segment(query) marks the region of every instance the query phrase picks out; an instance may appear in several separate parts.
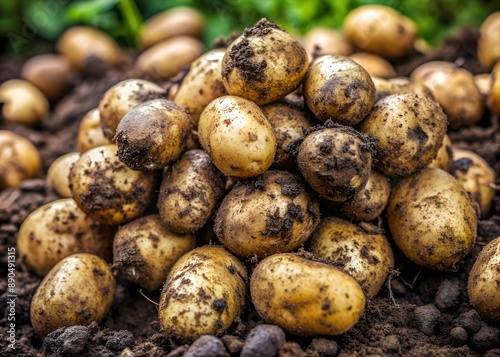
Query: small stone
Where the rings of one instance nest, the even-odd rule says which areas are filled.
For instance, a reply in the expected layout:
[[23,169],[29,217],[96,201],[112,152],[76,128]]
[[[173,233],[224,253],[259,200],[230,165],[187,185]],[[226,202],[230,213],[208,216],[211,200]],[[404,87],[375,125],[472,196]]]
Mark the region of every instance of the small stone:
[[464,345],[467,341],[468,337],[467,331],[462,327],[460,326],[456,326],[458,327],[454,327],[450,332],[450,335],[455,346],[460,346]]
[[453,326],[461,326],[466,330],[468,334],[472,335],[476,333],[481,327],[481,319],[479,315],[476,310],[472,309],[459,315],[453,322]]
[[471,344],[473,348],[478,350],[483,351],[489,350],[500,346],[500,329],[483,323],[480,329],[471,339]]
[[417,307],[414,312],[415,322],[418,329],[423,333],[428,336],[432,336],[434,333],[434,329],[441,315],[440,311],[432,304],[428,304],[423,306]]
[[284,331],[279,327],[275,325],[265,324],[260,324],[253,328],[245,340],[241,353],[241,357],[261,356],[262,357],[275,357],[280,347],[285,343],[286,339]]
[[218,338],[212,335],[203,335],[194,341],[182,357],[230,357],[222,341]]
[[436,293],[435,300],[437,308],[441,310],[455,308],[459,305],[460,301],[460,293],[462,286],[461,282],[457,279],[448,280],[447,279],[441,282]]
[[337,355],[338,351],[338,346],[336,342],[332,340],[325,338],[314,338],[308,348],[306,353],[317,355],[321,357],[332,357]]
[[384,337],[381,341],[381,347],[386,350],[392,352],[400,352],[401,348],[399,338],[395,335],[389,335]]
[[398,280],[393,278],[391,281],[390,286],[391,284],[391,289],[395,295],[401,296],[405,294],[406,292],[406,288],[403,283]]

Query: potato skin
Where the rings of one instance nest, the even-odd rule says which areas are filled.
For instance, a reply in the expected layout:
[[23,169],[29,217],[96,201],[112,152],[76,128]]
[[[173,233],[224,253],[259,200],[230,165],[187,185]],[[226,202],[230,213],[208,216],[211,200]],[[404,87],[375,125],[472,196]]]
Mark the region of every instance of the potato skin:
[[303,43],[305,49],[308,54],[310,61],[317,57],[328,54],[332,55],[349,56],[353,51],[352,45],[347,41],[345,37],[340,31],[326,27],[315,27],[306,34],[301,42]]
[[479,61],[490,71],[500,59],[500,45],[499,41],[500,27],[500,11],[496,11],[489,15],[483,22],[480,28],[480,35],[477,43],[478,47],[477,51]]
[[60,261],[45,277],[38,287],[32,299],[30,313],[32,326],[39,337],[43,339],[51,332],[62,326],[83,325],[89,325],[94,321],[98,323],[103,319],[108,312],[113,301],[116,283],[112,273],[105,261],[95,255],[84,253],[77,253],[69,256]]
[[80,153],[82,153],[94,147],[103,145],[112,144],[113,142],[104,135],[104,131],[101,127],[100,120],[100,112],[98,108],[94,108],[87,113],[82,119],[79,128],[77,138],[77,148]]
[[171,269],[161,293],[159,311],[159,319],[164,332],[171,338],[177,341],[184,342],[192,341],[204,334],[220,335],[232,324],[235,318],[241,314],[245,305],[246,289],[248,274],[243,264],[225,249],[219,246],[202,246],[187,253],[179,259]]
[[48,186],[61,197],[71,198],[72,194],[71,190],[69,186],[69,175],[72,165],[80,158],[80,153],[76,152],[71,152],[57,158],[49,167],[47,173],[46,181]]
[[427,168],[419,172],[403,179],[393,188],[387,208],[387,219],[391,234],[396,244],[409,259],[423,267],[440,270],[450,269],[469,253],[476,239],[477,233],[477,219],[471,198],[458,181],[451,175],[441,169]]
[[365,52],[356,52],[358,53],[351,54],[348,58],[354,61],[360,65],[373,77],[387,78],[391,78],[396,76],[396,72],[392,64],[382,57]]
[[252,301],[258,313],[263,320],[268,323],[276,324],[288,333],[304,336],[321,335],[339,335],[354,326],[364,311],[365,303],[365,297],[360,286],[353,278],[334,267],[329,265],[304,259],[292,253],[284,253],[270,256],[259,263],[252,273],[250,288]]
[[445,171],[450,172],[452,167],[453,157],[453,145],[448,135],[445,135],[441,146],[432,162],[426,166],[433,168],[439,168]]
[[49,111],[49,102],[43,93],[36,87],[28,81],[19,79],[12,79],[4,82],[0,86],[0,100],[3,104],[1,110],[4,119],[11,122],[18,123],[28,126],[34,126],[41,122],[47,115]]

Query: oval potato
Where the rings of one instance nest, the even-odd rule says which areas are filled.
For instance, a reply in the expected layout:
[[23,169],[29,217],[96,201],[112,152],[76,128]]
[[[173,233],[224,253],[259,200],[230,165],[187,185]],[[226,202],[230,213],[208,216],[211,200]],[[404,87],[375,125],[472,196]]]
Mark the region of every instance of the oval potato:
[[49,102],[43,93],[36,87],[28,81],[20,79],[12,79],[5,82],[0,85],[0,101],[2,105],[1,109],[3,118],[11,122],[18,123],[28,126],[34,126],[40,123],[47,115],[49,111]]
[[75,152],[71,152],[57,158],[49,167],[47,173],[46,181],[48,186],[61,197],[72,198],[72,193],[70,188],[69,179],[69,175],[71,168],[75,162],[79,159],[81,153]]

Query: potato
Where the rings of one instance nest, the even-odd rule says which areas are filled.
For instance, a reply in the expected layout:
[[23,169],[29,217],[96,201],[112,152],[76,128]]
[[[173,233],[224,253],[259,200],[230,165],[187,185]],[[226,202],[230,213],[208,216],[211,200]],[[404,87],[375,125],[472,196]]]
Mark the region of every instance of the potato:
[[491,112],[500,117],[500,64],[497,64],[494,68],[492,72],[492,81],[491,86],[490,93],[487,100],[487,105]]
[[500,283],[500,272],[498,268],[500,265],[500,236],[487,243],[479,254],[470,272],[468,280],[468,293],[471,303],[479,314],[485,319],[494,322],[500,321],[500,295],[498,287]]
[[365,52],[359,52],[352,54],[348,57],[363,67],[372,77],[389,78],[396,76],[396,72],[392,64],[382,57]]
[[141,48],[147,48],[167,39],[178,36],[184,36],[201,37],[203,26],[203,17],[198,11],[193,8],[185,7],[176,7],[162,12],[146,20],[139,32],[138,41]]
[[200,115],[204,108],[213,100],[227,94],[222,81],[221,71],[222,59],[225,53],[225,49],[214,49],[204,54],[192,63],[189,71],[184,78],[175,96],[175,102],[188,111],[195,126],[197,127]]
[[300,172],[312,188],[328,200],[337,202],[344,201],[350,198],[364,187],[370,174],[372,166],[372,156],[374,144],[369,137],[360,133],[349,127],[345,127],[327,121],[327,126],[311,132],[305,138],[299,146],[297,160]]
[[153,214],[139,218],[120,227],[115,235],[113,243],[113,268],[119,277],[149,290],[156,290],[161,287],[174,263],[184,254],[195,247],[197,238],[193,235],[184,235],[175,233],[168,229],[157,214]]
[[366,52],[372,53],[393,60],[405,57],[412,53],[414,49],[413,45],[417,34],[417,28],[413,21],[396,10],[387,6],[379,5],[365,5],[356,8],[349,13],[345,19],[343,26],[346,37],[354,46]]
[[426,97],[412,93],[405,93],[388,96],[378,101],[370,114],[357,128],[360,132],[368,134],[377,139],[376,148],[376,160],[375,168],[387,175],[407,176],[422,169],[433,160],[442,144],[447,127],[447,117],[436,102]]
[[201,114],[198,126],[198,133],[200,142],[203,148],[209,155],[216,167],[226,175],[241,178],[247,178],[259,175],[266,171],[271,166],[276,153],[276,138],[272,127],[258,106],[254,103],[246,99],[234,96],[223,96],[212,101]]
[[80,123],[78,131],[77,140],[77,147],[79,152],[82,153],[94,147],[104,145],[110,144],[113,142],[105,136],[100,123],[100,112],[98,108],[94,108],[87,113],[83,118]]
[[318,58],[312,62],[307,74],[303,87],[303,93],[305,101],[310,110],[314,113],[317,118],[323,121],[330,119],[341,124],[353,126],[361,122],[374,106],[376,92],[375,87],[371,78],[367,71],[357,63],[347,58],[339,56],[326,55]]
[[161,186],[157,204],[160,216],[170,230],[181,233],[192,233],[203,227],[211,217],[224,196],[226,180],[224,176],[212,163],[207,153],[202,150],[191,150],[184,153],[182,157],[165,172]]
[[41,168],[42,164],[40,155],[36,147],[26,138],[13,132],[6,130],[0,130],[0,190],[7,188],[18,188],[24,180],[37,177],[40,175]]
[[326,27],[313,27],[304,37],[302,42],[311,62],[313,60],[317,57],[329,54],[332,55],[348,56],[352,53],[353,49],[350,43],[348,43],[344,35],[337,30]]
[[238,259],[221,247],[217,246],[202,246],[191,251],[182,256],[171,269],[164,286],[160,297],[159,316],[160,323],[164,331],[169,337],[179,341],[186,342],[192,341],[205,334],[221,335],[243,311],[245,304],[248,275],[245,267]]
[[453,157],[453,145],[448,135],[445,135],[442,144],[437,153],[435,158],[426,167],[435,168],[439,168],[445,171],[450,172],[452,167]]
[[2,115],[5,120],[16,123],[22,124],[28,126],[34,126],[40,123],[42,119],[47,116],[49,109],[49,104],[44,94],[30,82],[19,79],[13,79],[5,82],[0,85],[0,101],[2,103]]
[[90,218],[80,209],[72,198],[63,198],[48,203],[32,211],[23,222],[19,230],[17,245],[19,254],[28,268],[40,276],[45,276],[60,260],[74,253],[91,253],[110,261],[111,259],[114,229],[104,226]]
[[259,263],[252,273],[250,287],[252,301],[259,315],[265,322],[275,324],[287,332],[292,334],[305,336],[320,335],[337,335],[343,333],[355,325],[364,311],[365,303],[365,297],[359,284],[349,275],[332,266],[302,258],[292,253],[284,253],[270,256]]
[[203,43],[199,40],[190,36],[176,36],[156,44],[145,51],[138,56],[135,63],[135,69],[140,73],[157,80],[163,80],[168,79],[176,75],[182,69],[186,67],[203,53],[204,49]]
[[365,221],[371,221],[380,216],[387,205],[390,193],[390,189],[389,180],[383,175],[375,171],[372,171],[369,176],[365,186],[358,191],[353,197],[345,201],[340,203],[340,211],[347,217],[354,220]]
[[495,171],[482,157],[472,151],[460,149],[453,147],[452,151],[453,161],[450,172],[455,176],[465,189],[465,190],[471,194],[474,200],[478,203],[482,218],[486,217],[489,211],[495,192],[494,186],[496,179]]
[[483,22],[479,30],[479,38],[477,44],[477,53],[479,61],[489,70],[493,68],[496,63],[500,60],[500,11],[498,11],[490,14]]
[[156,179],[155,172],[151,171],[142,172],[133,170],[129,168],[118,159],[116,145],[112,144],[93,148],[82,154],[72,167],[69,178],[72,194],[80,209],[92,218],[107,225],[117,225],[125,223],[134,219],[141,215],[151,202],[154,191]]
[[285,171],[279,171],[269,170],[261,176],[253,179],[237,183],[225,197],[216,215],[214,230],[218,238],[223,245],[238,256],[248,258],[254,256],[263,257],[280,252],[290,252],[301,246],[310,236],[319,222],[319,206],[315,198],[310,195],[306,186],[299,176]]
[[424,84],[420,82],[416,82],[408,78],[404,77],[398,77],[387,79],[380,78],[376,77],[372,77],[376,90],[376,97],[375,102],[376,102],[383,98],[393,94],[413,93],[424,96],[428,97],[430,99],[435,100],[431,92]]
[[46,181],[48,186],[61,197],[71,198],[72,194],[71,190],[69,186],[69,175],[71,168],[75,162],[79,159],[81,153],[75,152],[71,152],[57,158],[49,167],[47,173]]
[[163,168],[178,158],[185,149],[187,138],[191,130],[191,120],[189,114],[181,107],[171,100],[163,99],[152,99],[132,109],[122,118],[117,127],[115,139],[118,149],[118,155],[121,161],[134,170],[154,170]]
[[59,327],[77,325],[89,325],[93,322],[99,323],[109,311],[113,301],[116,283],[112,273],[105,261],[95,255],[84,253],[78,253],[67,257],[60,261],[45,277],[38,287],[31,302],[30,316],[32,325],[37,335],[42,339]]
[[493,83],[493,75],[490,73],[482,73],[474,76],[473,81],[474,79],[474,83],[483,97],[483,100],[487,100],[487,99],[491,93],[491,91]]
[[387,219],[391,234],[396,244],[409,259],[421,266],[433,269],[443,270],[452,268],[457,264],[469,253],[476,239],[477,220],[472,201],[468,194],[458,181],[451,175],[441,169],[427,168],[421,171],[403,179],[393,188],[387,208]]
[[321,258],[330,260],[335,265],[355,279],[369,298],[373,298],[379,291],[394,265],[394,258],[391,246],[385,235],[376,227],[370,224],[365,224],[363,228],[340,218],[332,217],[324,217],[311,238],[310,249],[312,253]]
[[239,96],[252,101],[259,105],[263,105],[282,98],[297,88],[306,74],[309,62],[306,51],[297,40],[277,25],[262,18],[252,28],[247,28],[241,36],[234,40],[228,48],[222,62],[222,80],[227,91],[230,95]]

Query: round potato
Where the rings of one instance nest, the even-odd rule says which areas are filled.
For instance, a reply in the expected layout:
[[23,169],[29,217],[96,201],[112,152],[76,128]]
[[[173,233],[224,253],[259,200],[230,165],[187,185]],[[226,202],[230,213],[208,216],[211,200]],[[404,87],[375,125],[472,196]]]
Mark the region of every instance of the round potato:
[[482,23],[479,32],[479,38],[477,44],[477,53],[479,61],[489,70],[493,68],[496,63],[500,60],[500,11],[496,11],[489,15]]
[[437,153],[436,156],[431,163],[427,165],[427,167],[434,168],[439,168],[445,171],[450,172],[452,167],[453,157],[453,145],[448,135],[445,135],[442,144]]
[[159,320],[164,331],[167,335],[175,340],[186,342],[192,341],[201,336],[207,334],[219,335],[228,329],[237,316],[241,314],[245,305],[248,274],[243,264],[235,257],[223,248],[216,246],[202,246],[191,251],[182,256],[171,269],[161,293],[159,311]]
[[94,147],[103,145],[112,144],[112,141],[105,136],[100,123],[100,112],[98,108],[94,108],[85,115],[81,121],[80,124],[77,137],[77,148],[80,153],[82,153]]
[[113,243],[113,268],[117,273],[119,277],[149,290],[156,290],[161,287],[174,263],[184,254],[195,247],[197,238],[193,235],[184,235],[173,232],[167,228],[158,215],[154,214],[139,218],[120,227],[115,235]]
[[387,209],[387,219],[391,234],[396,244],[409,259],[421,266],[433,269],[443,270],[451,268],[461,261],[470,251],[476,239],[477,219],[472,200],[466,191],[454,177],[441,169],[427,168],[401,180],[392,190]]
[[313,60],[317,57],[329,54],[332,55],[347,56],[351,54],[353,50],[352,45],[348,42],[343,34],[337,30],[326,27],[313,27],[304,37],[303,44],[311,62]]
[[225,197],[216,215],[214,230],[218,238],[224,246],[239,256],[248,258],[254,256],[263,257],[280,252],[290,252],[301,246],[310,236],[319,222],[319,206],[317,202],[308,192],[307,188],[298,175],[283,171],[269,170],[261,176],[253,179],[237,183]]
[[29,82],[21,79],[13,79],[5,82],[0,85],[0,101],[2,104],[2,115],[5,120],[29,126],[33,126],[39,124],[43,118],[45,118],[49,110],[49,103],[46,97],[39,89]]
[[389,78],[396,76],[396,72],[392,64],[382,57],[365,52],[359,52],[352,54],[348,57],[363,67],[372,77]]
[[52,163],[48,169],[47,174],[46,181],[48,186],[61,197],[71,198],[72,194],[71,190],[69,186],[69,175],[71,168],[75,162],[79,159],[80,153],[76,152],[72,152],[61,156]]
[[112,273],[105,261],[95,255],[84,253],[77,253],[62,259],[45,277],[38,287],[31,302],[30,316],[32,325],[38,336],[42,339],[60,327],[78,325],[89,325],[93,322],[99,323],[109,311],[113,301],[116,283]]
[[252,301],[258,313],[263,320],[268,323],[276,324],[288,333],[305,336],[320,335],[337,335],[343,333],[355,325],[364,311],[365,303],[365,296],[360,286],[351,276],[332,266],[302,258],[292,253],[284,253],[270,256],[259,263],[252,273],[250,287]]

